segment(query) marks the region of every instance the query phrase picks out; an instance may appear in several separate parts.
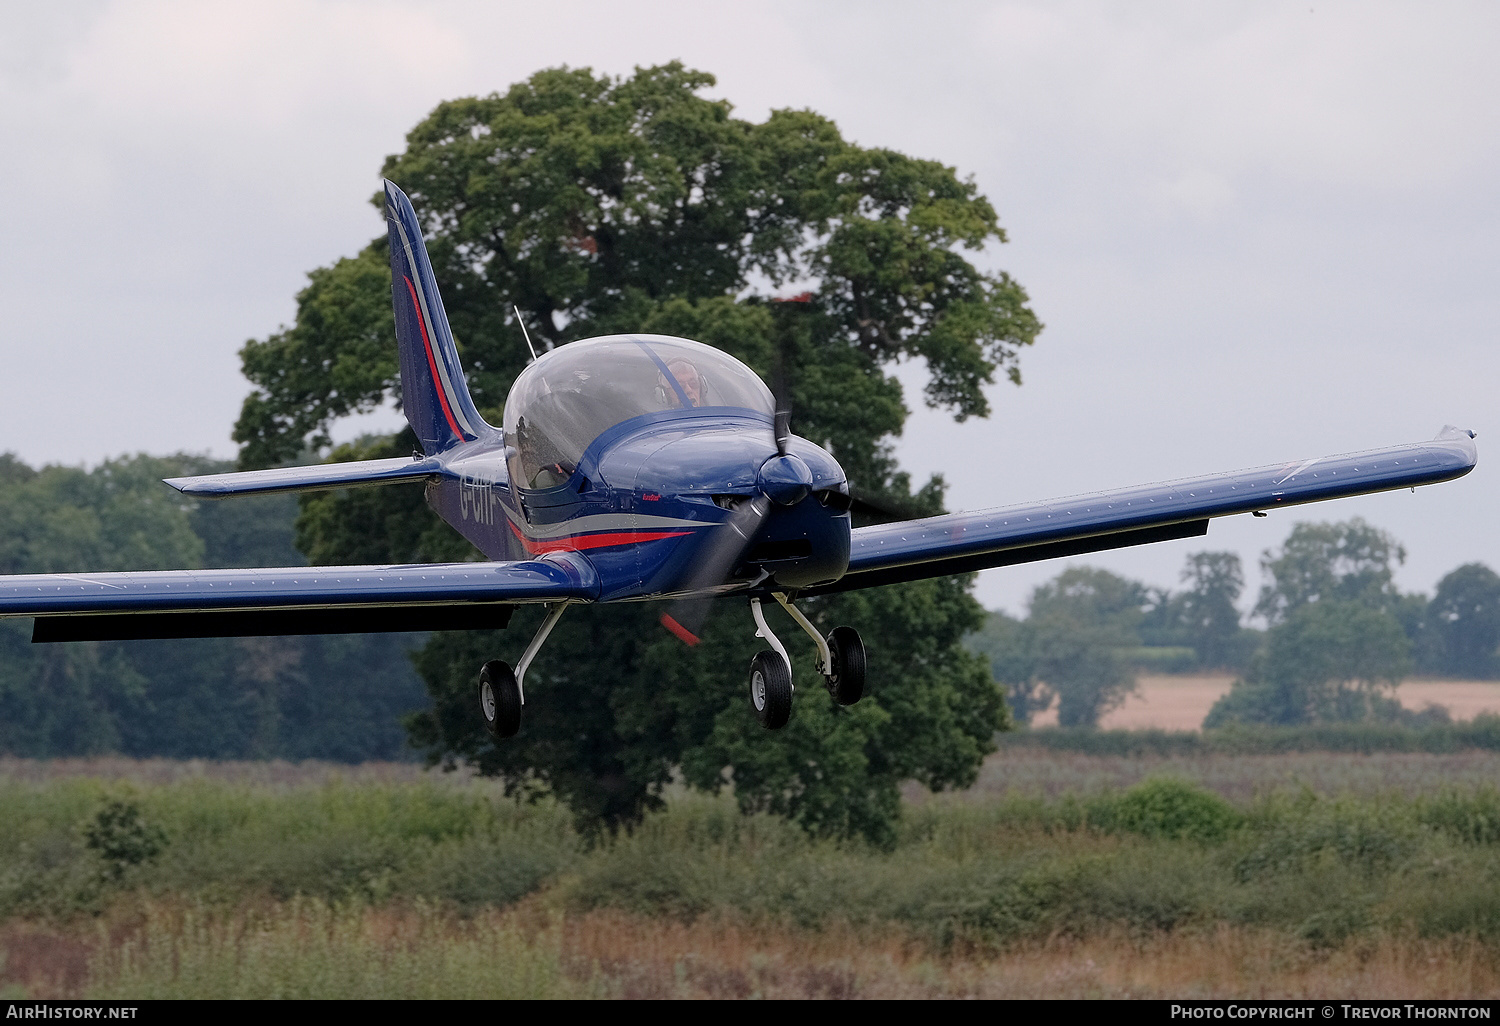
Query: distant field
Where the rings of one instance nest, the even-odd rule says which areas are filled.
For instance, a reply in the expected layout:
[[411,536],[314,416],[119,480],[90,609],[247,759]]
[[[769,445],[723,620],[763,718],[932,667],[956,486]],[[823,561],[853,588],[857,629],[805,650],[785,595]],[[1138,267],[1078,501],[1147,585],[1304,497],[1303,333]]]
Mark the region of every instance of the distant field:
[[[1122,706],[1103,717],[1100,726],[1107,729],[1132,729],[1197,730],[1215,701],[1227,691],[1235,678],[1228,674],[1144,675],[1138,678],[1139,691],[1126,699]],[[1500,713],[1500,681],[1474,681],[1413,679],[1403,683],[1396,692],[1403,705],[1417,712],[1431,704],[1446,706],[1455,720],[1468,720],[1483,712]],[[1056,713],[1054,708],[1034,718],[1035,726],[1056,725]]]

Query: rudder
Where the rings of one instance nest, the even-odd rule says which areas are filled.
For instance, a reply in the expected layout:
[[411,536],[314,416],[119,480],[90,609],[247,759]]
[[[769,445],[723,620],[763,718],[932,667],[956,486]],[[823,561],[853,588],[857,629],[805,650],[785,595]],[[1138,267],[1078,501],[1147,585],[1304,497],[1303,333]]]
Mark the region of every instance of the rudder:
[[434,454],[476,437],[490,429],[478,413],[470,397],[414,209],[405,193],[388,179],[384,183],[392,281],[392,297],[400,363],[403,410],[425,453]]

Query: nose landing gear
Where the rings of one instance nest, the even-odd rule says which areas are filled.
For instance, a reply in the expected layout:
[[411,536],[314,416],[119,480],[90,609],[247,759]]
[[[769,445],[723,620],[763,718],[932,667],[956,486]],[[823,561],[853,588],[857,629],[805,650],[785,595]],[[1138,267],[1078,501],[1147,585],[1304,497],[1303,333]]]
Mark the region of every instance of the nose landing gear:
[[[780,591],[772,596],[814,641],[818,650],[817,670],[824,676],[825,685],[836,703],[847,706],[859,701],[864,691],[866,663],[863,644],[856,630],[847,626],[835,627],[825,639],[808,620]],[[753,658],[750,674],[751,705],[760,723],[768,729],[780,729],[789,721],[793,689],[790,659],[784,647],[766,624],[760,598],[752,597],[750,601],[758,637],[765,639],[772,647],[772,651],[762,651]]]
[[774,651],[761,651],[752,660],[750,675],[751,701],[759,722],[768,729],[780,729],[788,722],[791,710],[793,687],[789,665],[783,657]]

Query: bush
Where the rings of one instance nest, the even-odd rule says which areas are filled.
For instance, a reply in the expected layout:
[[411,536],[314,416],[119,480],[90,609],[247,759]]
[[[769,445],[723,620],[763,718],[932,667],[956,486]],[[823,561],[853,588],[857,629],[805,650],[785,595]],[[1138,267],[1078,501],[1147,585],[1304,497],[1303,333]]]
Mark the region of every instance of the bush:
[[1494,786],[1467,793],[1453,791],[1425,800],[1418,805],[1417,820],[1425,826],[1440,831],[1459,841],[1472,844],[1487,845],[1500,843],[1500,793]]
[[133,800],[112,799],[102,808],[85,831],[87,847],[97,852],[104,864],[104,873],[112,881],[119,882],[132,867],[153,861],[160,855],[167,842],[166,834],[160,827],[143,820],[139,807]]
[[1241,823],[1244,817],[1223,798],[1188,782],[1173,778],[1154,778],[1141,782],[1117,796],[1106,796],[1096,801],[1089,813],[1089,823],[1107,830],[1128,832],[1151,838],[1208,842],[1220,841]]

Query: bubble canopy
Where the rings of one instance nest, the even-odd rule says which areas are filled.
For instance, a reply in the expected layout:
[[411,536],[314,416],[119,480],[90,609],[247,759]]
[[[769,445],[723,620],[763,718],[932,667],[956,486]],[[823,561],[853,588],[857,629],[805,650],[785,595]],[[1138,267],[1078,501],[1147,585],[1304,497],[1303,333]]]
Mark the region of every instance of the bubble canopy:
[[620,335],[581,340],[563,345],[536,359],[516,377],[505,406],[503,425],[512,478],[521,488],[552,488],[567,482],[587,447],[606,430],[640,416],[714,407],[746,410],[769,419],[774,415],[774,400],[767,386],[750,368],[722,351],[687,339],[657,335]]

